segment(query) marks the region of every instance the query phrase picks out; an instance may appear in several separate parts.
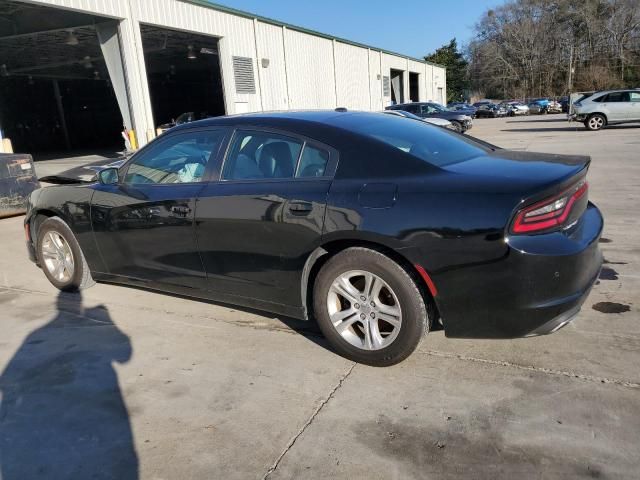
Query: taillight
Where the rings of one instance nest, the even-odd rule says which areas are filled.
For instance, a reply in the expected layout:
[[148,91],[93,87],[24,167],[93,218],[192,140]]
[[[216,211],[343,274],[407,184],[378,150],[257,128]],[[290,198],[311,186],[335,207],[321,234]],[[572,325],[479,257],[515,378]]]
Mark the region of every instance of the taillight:
[[587,194],[588,187],[588,183],[583,179],[575,185],[556,196],[544,200],[521,210],[517,213],[511,230],[513,234],[539,232],[563,225],[569,216],[575,203]]

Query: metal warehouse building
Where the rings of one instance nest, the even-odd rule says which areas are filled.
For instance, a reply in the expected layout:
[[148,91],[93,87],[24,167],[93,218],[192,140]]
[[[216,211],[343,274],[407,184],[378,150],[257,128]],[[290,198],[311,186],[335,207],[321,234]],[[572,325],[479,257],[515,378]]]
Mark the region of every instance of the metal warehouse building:
[[109,149],[122,144],[122,126],[135,130],[138,144],[143,145],[155,136],[158,127],[187,112],[194,112],[196,117],[271,110],[345,107],[360,110],[380,110],[392,102],[433,100],[442,103],[446,97],[446,71],[441,67],[416,59],[199,0],[0,0],[0,128],[3,136],[11,139],[15,151],[36,153]]

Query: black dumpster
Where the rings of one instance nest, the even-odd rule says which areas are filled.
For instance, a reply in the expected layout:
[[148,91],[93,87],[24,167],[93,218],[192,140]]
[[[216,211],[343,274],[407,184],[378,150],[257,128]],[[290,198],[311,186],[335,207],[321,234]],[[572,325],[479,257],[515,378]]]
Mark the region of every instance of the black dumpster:
[[32,191],[40,187],[39,182],[35,174],[35,170],[32,157],[28,154],[0,154],[0,218],[25,213],[26,202],[29,195]]

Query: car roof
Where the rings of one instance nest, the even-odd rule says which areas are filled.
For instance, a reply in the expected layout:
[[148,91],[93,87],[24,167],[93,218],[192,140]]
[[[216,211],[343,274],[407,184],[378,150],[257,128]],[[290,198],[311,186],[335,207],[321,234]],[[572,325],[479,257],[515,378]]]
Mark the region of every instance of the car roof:
[[364,139],[371,142],[371,139],[338,124],[337,120],[348,117],[352,120],[383,117],[388,118],[395,117],[388,115],[382,115],[378,112],[352,111],[345,109],[332,110],[304,110],[261,112],[214,117],[176,126],[170,130],[172,133],[197,128],[207,127],[260,128],[270,128],[282,130],[298,135],[310,138],[338,149],[351,145],[356,138]]

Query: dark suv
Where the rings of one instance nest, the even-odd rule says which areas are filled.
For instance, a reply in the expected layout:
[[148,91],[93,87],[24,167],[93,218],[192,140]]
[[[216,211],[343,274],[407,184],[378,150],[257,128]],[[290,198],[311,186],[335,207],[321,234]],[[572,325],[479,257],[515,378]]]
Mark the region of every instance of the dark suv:
[[439,104],[430,102],[414,102],[410,103],[400,104],[386,107],[387,110],[403,110],[414,114],[422,118],[442,118],[450,121],[457,132],[464,133],[472,128],[472,118],[468,115],[462,113],[449,110]]

